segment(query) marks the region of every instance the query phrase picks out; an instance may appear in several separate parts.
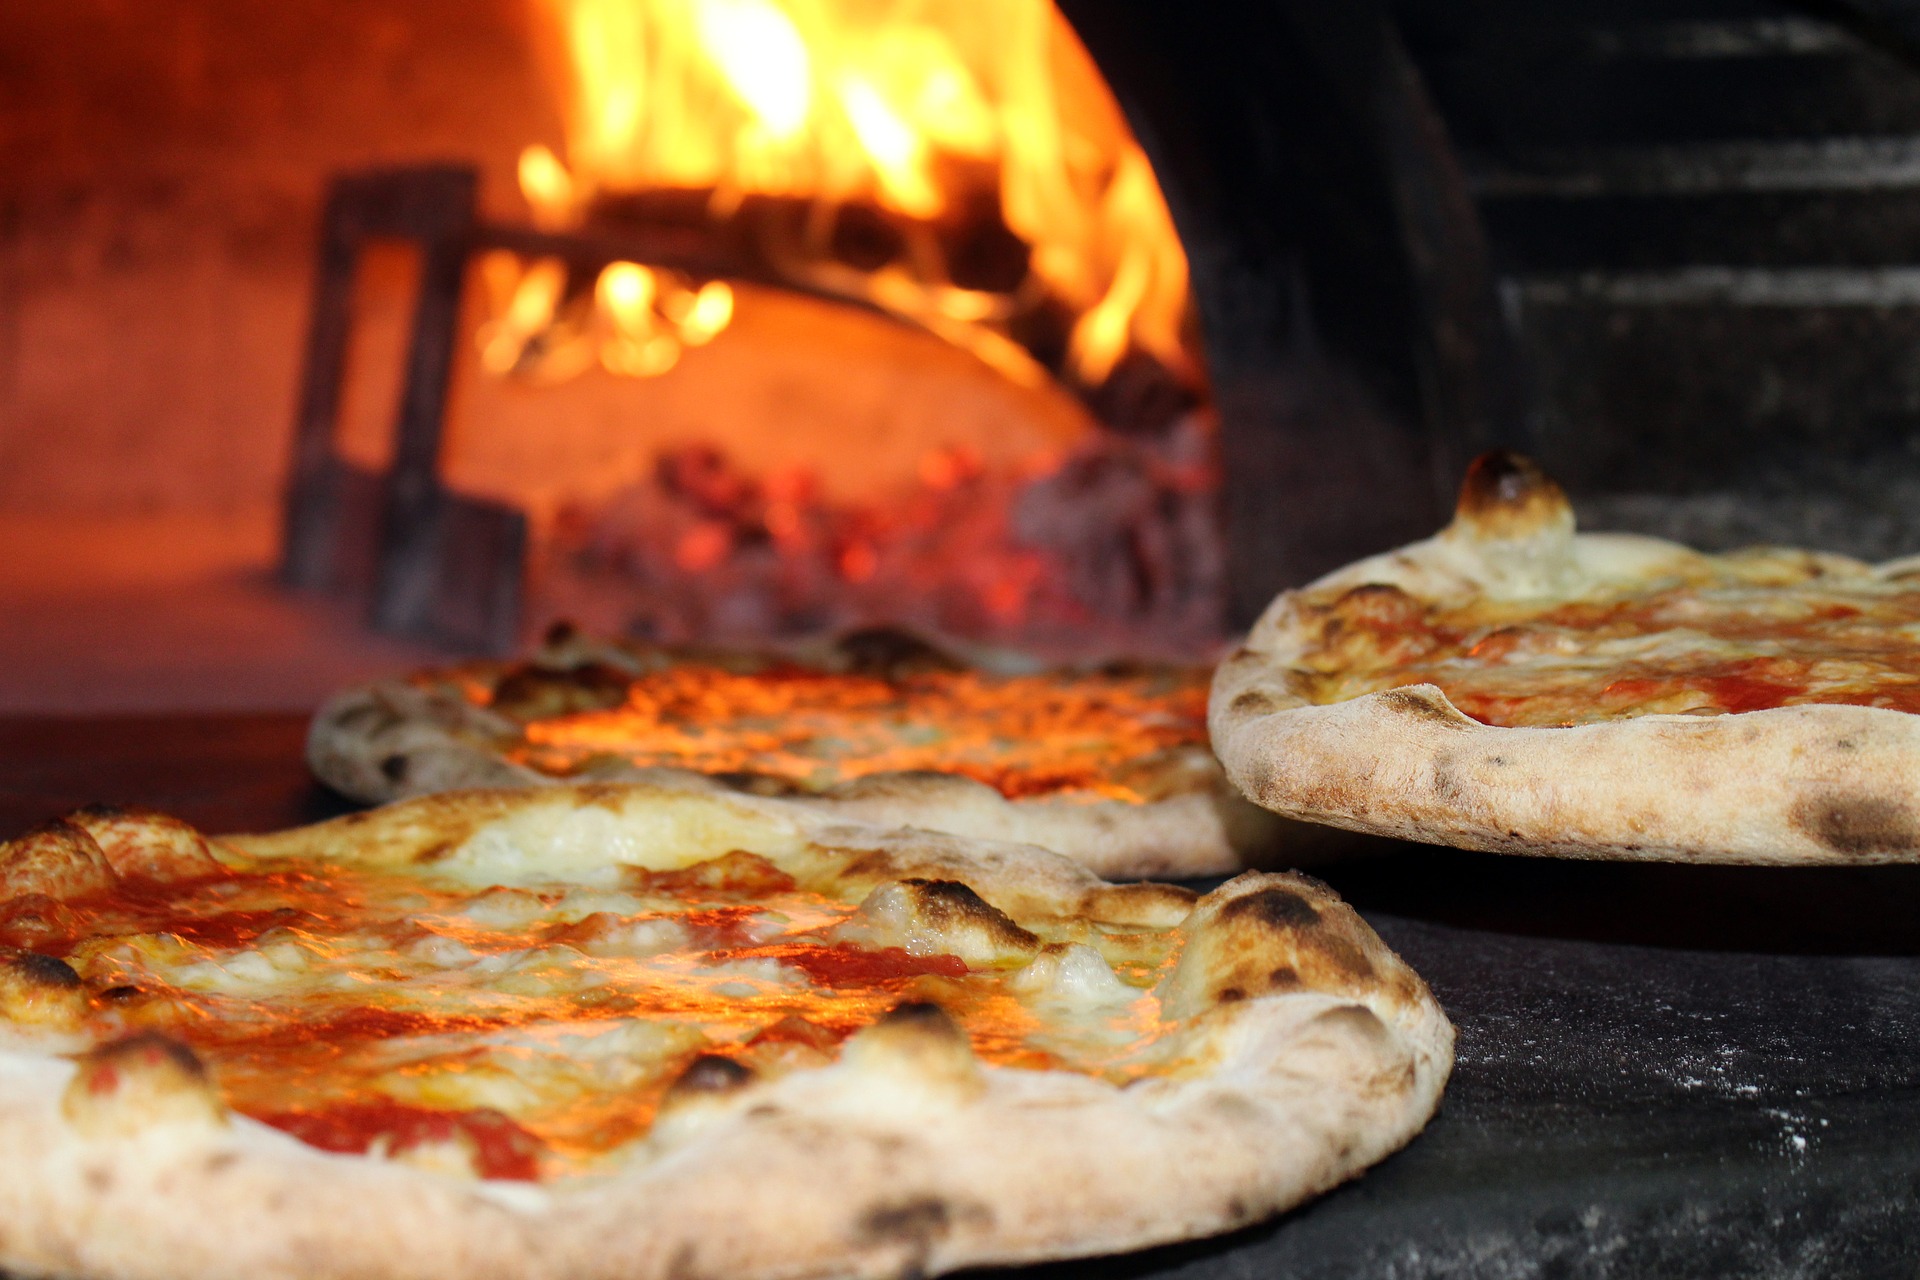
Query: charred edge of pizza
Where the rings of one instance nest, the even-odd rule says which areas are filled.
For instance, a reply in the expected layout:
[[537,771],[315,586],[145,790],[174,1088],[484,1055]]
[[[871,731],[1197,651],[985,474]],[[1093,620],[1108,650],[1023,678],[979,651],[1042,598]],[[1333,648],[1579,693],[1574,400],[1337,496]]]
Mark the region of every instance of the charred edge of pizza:
[[1251,873],[1223,886],[1204,900],[1189,929],[1187,942],[1165,992],[1164,1006],[1171,1017],[1190,1017],[1263,996],[1303,990],[1355,996],[1374,991],[1388,991],[1401,1000],[1419,999],[1417,981],[1395,961],[1356,914],[1322,884],[1298,873],[1280,876]]
[[660,1102],[656,1129],[658,1136],[669,1140],[688,1125],[698,1126],[704,1119],[725,1112],[738,1097],[756,1083],[757,1075],[752,1068],[734,1059],[716,1054],[700,1054],[694,1058],[668,1086]]
[[203,1063],[188,1046],[156,1032],[145,1032],[100,1046],[79,1057],[76,1072],[62,1099],[62,1113],[80,1132],[94,1137],[132,1136],[163,1123],[215,1127],[225,1124],[226,1111]]
[[60,959],[32,952],[8,951],[0,956],[0,1017],[15,1023],[69,1029],[77,1027],[87,1014],[89,1007],[88,993],[80,977],[70,965]]
[[631,675],[598,661],[571,666],[550,666],[537,663],[520,663],[508,669],[494,685],[488,707],[515,720],[526,721],[618,708],[625,703],[633,682]]
[[1384,691],[1374,696],[1378,705],[1407,719],[1456,730],[1470,730],[1481,726],[1452,705],[1435,686],[1407,686]]
[[1905,853],[1920,847],[1920,825],[1911,806],[1901,799],[1869,793],[1835,791],[1808,796],[1794,803],[1787,818],[1793,827],[1842,858],[1865,860]]
[[946,1010],[927,1000],[909,1000],[900,1004],[849,1039],[842,1059],[857,1069],[876,1072],[966,1099],[978,1096],[986,1087],[985,1075],[964,1031]]
[[955,673],[967,670],[966,664],[914,633],[897,627],[878,625],[853,629],[839,636],[832,642],[835,653],[845,673],[889,679],[928,673]]
[[996,947],[1005,950],[1037,950],[1041,944],[1038,936],[1025,929],[1004,912],[990,904],[968,885],[956,880],[908,878],[899,882],[911,892],[917,914],[927,925],[942,931],[966,929],[982,931]]
[[1479,456],[1470,464],[1459,492],[1456,509],[1457,520],[1481,538],[1523,539],[1571,519],[1570,503],[1561,487],[1528,457],[1507,450],[1493,450]]

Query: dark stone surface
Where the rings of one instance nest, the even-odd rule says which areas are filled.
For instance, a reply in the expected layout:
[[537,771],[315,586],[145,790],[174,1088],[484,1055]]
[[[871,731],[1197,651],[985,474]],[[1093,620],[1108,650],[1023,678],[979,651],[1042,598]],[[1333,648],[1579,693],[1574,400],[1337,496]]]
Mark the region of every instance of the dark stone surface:
[[1033,1280],[1286,1277],[1828,1277],[1913,1275],[1920,1267],[1920,1067],[1920,868],[1792,870],[1534,862],[1410,846],[1382,846],[1392,853],[1325,873],[1429,982],[1459,1030],[1458,1063],[1439,1116],[1409,1148],[1357,1181],[1282,1219],[1219,1240],[1033,1270]]
[[[1493,1277],[1879,1277],[1920,1273],[1920,866],[1790,870],[1533,861],[1382,842],[1322,872],[1428,980],[1459,1029],[1458,1064],[1439,1117],[1409,1148],[1349,1185],[1277,1220],[1215,1240],[1027,1270],[1021,1280]],[[92,799],[162,805],[215,830],[257,829],[328,816],[345,806],[309,782],[300,759],[301,721],[289,715],[0,721],[0,837]]]

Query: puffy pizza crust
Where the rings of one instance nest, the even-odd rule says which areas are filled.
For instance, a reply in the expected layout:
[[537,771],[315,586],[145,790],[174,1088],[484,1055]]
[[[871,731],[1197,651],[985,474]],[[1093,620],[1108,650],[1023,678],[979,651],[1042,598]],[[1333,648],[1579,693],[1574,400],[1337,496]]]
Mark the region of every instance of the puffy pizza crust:
[[[1583,858],[1795,865],[1920,861],[1920,717],[1888,709],[1842,705],[1805,705],[1716,716],[1656,715],[1568,727],[1493,727],[1471,720],[1433,684],[1411,685],[1317,706],[1297,691],[1289,670],[1312,643],[1302,604],[1368,584],[1392,585],[1425,602],[1575,600],[1586,592],[1651,580],[1705,575],[1712,559],[1678,544],[1634,535],[1575,533],[1571,510],[1557,486],[1522,459],[1475,464],[1453,523],[1434,537],[1347,567],[1273,601],[1241,649],[1217,669],[1209,704],[1209,733],[1229,776],[1248,797],[1280,814],[1357,831],[1490,851]],[[1742,556],[1755,575],[1771,561],[1788,582],[1812,569],[1842,575],[1911,575],[1910,560],[1876,567],[1812,552],[1765,548]]]
[[1188,1066],[1121,1087],[1071,1073],[986,1067],[939,1010],[907,1005],[855,1035],[834,1064],[755,1083],[715,1074],[677,1084],[652,1134],[611,1174],[535,1186],[477,1181],[368,1157],[325,1154],[245,1118],[223,1115],[190,1060],[140,1040],[73,1061],[16,1047],[1,1050],[0,1262],[10,1273],[126,1280],[413,1277],[420,1280],[891,1277],[1121,1250],[1232,1229],[1329,1188],[1404,1144],[1432,1114],[1451,1063],[1452,1031],[1422,982],[1331,892],[1304,877],[1245,874],[1203,898],[1158,885],[1114,886],[1042,850],[838,824],[784,802],[641,787],[599,787],[440,796],[289,833],[233,842],[252,859],[315,851],[395,867],[425,859],[479,882],[590,867],[591,848],[645,865],[698,860],[742,837],[789,846],[855,884],[929,875],[959,877],[1012,914],[1082,911],[1110,920],[1181,924],[1182,957],[1159,991],[1165,1016],[1180,1019]]
[[[1323,829],[1286,820],[1250,804],[1232,788],[1204,747],[1133,766],[1132,782],[1150,798],[1143,803],[1061,796],[1011,798],[966,777],[929,772],[880,773],[854,780],[820,795],[788,795],[789,799],[839,817],[889,826],[910,825],[975,838],[1035,844],[1072,858],[1102,875],[1189,877],[1271,865],[1309,865],[1315,856],[1338,845]],[[516,722],[442,689],[390,681],[336,695],[315,714],[308,736],[308,764],[323,782],[353,799],[372,804],[452,789],[557,785],[559,780],[506,758],[505,751],[520,738]],[[583,780],[671,782],[691,787],[742,789],[754,786],[683,769],[644,768],[609,761],[589,766]]]

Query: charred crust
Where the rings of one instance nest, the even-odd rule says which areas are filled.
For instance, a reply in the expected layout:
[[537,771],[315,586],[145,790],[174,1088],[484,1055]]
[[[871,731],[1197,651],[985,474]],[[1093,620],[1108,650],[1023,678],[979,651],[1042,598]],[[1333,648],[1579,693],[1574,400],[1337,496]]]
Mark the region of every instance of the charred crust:
[[1473,723],[1458,711],[1434,701],[1431,696],[1408,688],[1383,691],[1375,696],[1378,705],[1403,716],[1456,729],[1473,728]]
[[915,1086],[962,1098],[975,1097],[986,1085],[968,1037],[956,1021],[939,1005],[918,1000],[903,1002],[852,1038],[842,1059],[863,1069],[876,1070],[911,1081]]
[[957,672],[965,669],[965,665],[919,636],[900,628],[882,625],[859,628],[842,634],[835,642],[834,647],[847,673],[890,679],[928,672]]
[[428,865],[442,861],[453,854],[460,846],[459,842],[451,839],[436,841],[429,844],[414,854],[413,861],[417,864]]
[[1905,852],[1920,847],[1920,828],[1910,807],[1904,802],[1885,796],[1837,793],[1802,798],[1789,812],[1790,824],[1831,851],[1854,859]]
[[1458,494],[1457,507],[1460,513],[1476,517],[1486,513],[1522,507],[1540,492],[1560,493],[1559,486],[1530,458],[1512,451],[1496,449],[1481,454],[1470,463]]
[[1280,703],[1267,691],[1259,689],[1247,689],[1235,696],[1228,704],[1228,714],[1235,716],[1252,716],[1269,714],[1280,709]]
[[964,1034],[952,1017],[944,1008],[935,1002],[914,1000],[900,1003],[883,1015],[874,1025],[891,1031],[906,1030],[913,1034],[924,1034],[946,1039],[964,1039]]
[[380,738],[401,727],[405,718],[384,703],[370,700],[352,705],[327,717],[334,725],[355,735],[370,739]]
[[82,1056],[82,1065],[91,1067],[114,1066],[154,1071],[172,1071],[187,1080],[200,1084],[208,1083],[208,1074],[203,1062],[186,1044],[157,1032],[145,1031],[105,1044]]
[[562,618],[552,622],[545,631],[542,642],[545,647],[551,648],[564,646],[574,641],[580,634],[578,627],[571,620]]
[[24,952],[7,957],[0,963],[26,985],[48,991],[61,991],[76,990],[82,987],[82,981],[76,971],[62,959],[33,952]]
[[510,669],[495,683],[489,703],[490,708],[510,717],[525,720],[589,711],[610,710],[624,704],[633,683],[629,674],[602,663],[589,662],[578,666],[558,667],[525,662]]
[[1571,511],[1564,491],[1530,457],[1504,450],[1492,450],[1471,462],[1459,492],[1456,509],[1457,518],[1484,536],[1519,537],[1540,530]]
[[674,1097],[723,1095],[732,1093],[751,1083],[756,1076],[752,1069],[734,1059],[715,1054],[701,1054],[693,1059],[669,1088],[669,1095]]
[[68,1028],[77,1027],[86,1015],[89,1003],[87,991],[78,974],[61,959],[29,951],[0,954],[0,1019],[22,1024]]
[[1375,969],[1370,959],[1361,948],[1346,938],[1335,935],[1319,939],[1319,952],[1331,965],[1352,979],[1364,981],[1375,977]]
[[708,775],[727,788],[749,794],[766,797],[782,797],[800,794],[804,789],[790,779],[778,775],[745,770],[720,772]]
[[1288,931],[1310,928],[1320,923],[1320,914],[1306,898],[1287,889],[1267,888],[1232,900],[1221,909],[1220,918],[1224,921],[1248,919],[1265,926]]
[[61,1103],[62,1114],[84,1132],[97,1136],[126,1136],[160,1123],[179,1122],[217,1126],[225,1122],[225,1109],[201,1061],[187,1046],[158,1033],[145,1032],[98,1047],[80,1056]]
[[899,882],[913,893],[916,907],[925,921],[936,928],[949,928],[961,925],[973,925],[987,930],[995,942],[1008,947],[1039,948],[1040,939],[983,899],[970,887],[959,881],[909,878]]
[[1168,927],[1177,924],[1189,914],[1201,895],[1186,886],[1157,882],[1142,882],[1122,885],[1105,885],[1089,892],[1080,904],[1080,912],[1107,923],[1149,927]]
[[906,1243],[923,1250],[949,1233],[953,1225],[954,1213],[947,1200],[936,1197],[923,1197],[904,1201],[871,1205],[860,1214],[857,1231],[862,1240],[871,1243]]
[[123,984],[103,989],[99,994],[100,999],[117,1003],[137,998],[143,994],[142,989],[136,985]]
[[146,817],[155,815],[156,811],[140,806],[106,802],[95,802],[80,807],[70,816],[75,820],[94,820],[101,821],[118,820],[133,817]]

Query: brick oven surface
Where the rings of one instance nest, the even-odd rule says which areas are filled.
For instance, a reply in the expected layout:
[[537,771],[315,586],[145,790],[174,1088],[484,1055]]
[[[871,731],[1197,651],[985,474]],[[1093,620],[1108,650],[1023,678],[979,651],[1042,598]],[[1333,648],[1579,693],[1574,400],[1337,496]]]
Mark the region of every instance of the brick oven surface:
[[[1378,841],[1374,857],[1318,869],[1430,983],[1459,1030],[1458,1065],[1438,1118],[1405,1152],[1298,1212],[1220,1239],[1016,1272],[970,1273],[1030,1280],[1238,1280],[1281,1275],[1309,1280],[1672,1276],[1809,1277],[1912,1275],[1920,1193],[1920,928],[1909,905],[1920,896],[1920,867],[1805,869],[1612,865],[1494,857]],[[308,778],[298,715],[0,719],[0,839],[90,799],[163,805],[213,830],[258,829],[331,816],[346,807]]]

